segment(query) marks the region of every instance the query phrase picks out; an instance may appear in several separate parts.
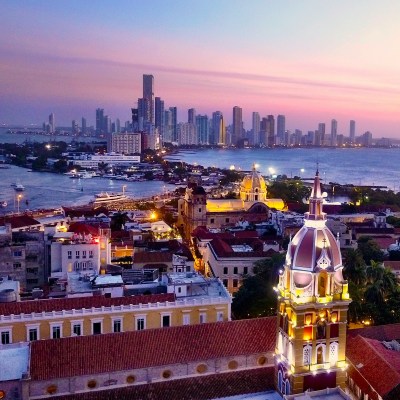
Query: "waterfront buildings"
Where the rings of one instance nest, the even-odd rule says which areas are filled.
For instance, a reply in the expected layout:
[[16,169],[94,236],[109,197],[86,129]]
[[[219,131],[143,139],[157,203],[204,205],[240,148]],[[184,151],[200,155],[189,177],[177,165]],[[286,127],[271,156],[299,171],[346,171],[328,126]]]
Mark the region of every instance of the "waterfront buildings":
[[254,145],[259,145],[260,143],[260,114],[257,112],[253,112],[252,115],[252,139],[251,143]]
[[350,143],[351,145],[355,145],[355,139],[356,131],[355,133],[356,127],[356,122],[354,120],[350,120],[350,124],[349,137]]
[[226,136],[225,125],[223,116],[222,112],[218,111],[217,111],[212,114],[212,123],[211,121],[212,126],[210,138],[210,144],[218,144],[225,145],[227,144],[226,140]]
[[331,121],[331,133],[330,142],[330,146],[335,147],[337,146],[337,120],[333,119]]
[[233,119],[232,128],[231,143],[236,146],[238,142],[242,139],[243,125],[242,114],[242,110],[240,107],[236,106],[234,107],[233,108]]
[[53,134],[54,134],[56,130],[55,121],[55,114],[53,113],[52,112],[49,116],[49,132]]
[[111,151],[117,153],[127,155],[131,155],[141,153],[142,149],[142,133],[125,132],[127,133],[116,133],[112,134],[111,141]]
[[289,145],[288,141],[286,140],[285,139],[286,123],[286,119],[284,115],[278,115],[277,118],[277,144],[280,145]]

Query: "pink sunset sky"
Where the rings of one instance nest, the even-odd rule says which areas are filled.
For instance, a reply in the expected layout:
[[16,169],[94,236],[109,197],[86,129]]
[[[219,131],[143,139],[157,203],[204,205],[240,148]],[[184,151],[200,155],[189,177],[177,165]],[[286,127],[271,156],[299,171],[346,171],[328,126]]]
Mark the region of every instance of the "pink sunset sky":
[[262,117],[271,114],[285,114],[287,129],[315,130],[319,122],[326,122],[328,130],[331,118],[338,119],[338,133],[349,134],[349,119],[357,120],[357,136],[369,129],[375,137],[400,137],[400,24],[396,21],[400,11],[400,1],[348,1],[322,2],[317,0],[287,1],[166,0],[152,1],[19,1],[3,0],[0,5],[2,20],[0,27],[0,123],[11,124],[43,123],[51,112],[55,112],[57,125],[70,126],[72,119],[88,118],[88,124],[94,124],[96,107],[102,107],[112,119],[120,118],[122,123],[130,118],[130,110],[142,93],[142,74],[153,74],[155,79],[155,95],[163,98],[166,107],[177,106],[179,121],[187,121],[187,108],[196,108],[198,114],[210,114],[217,110],[222,111],[228,125],[232,120],[232,106],[242,106],[246,130],[251,128],[251,113],[256,110]]

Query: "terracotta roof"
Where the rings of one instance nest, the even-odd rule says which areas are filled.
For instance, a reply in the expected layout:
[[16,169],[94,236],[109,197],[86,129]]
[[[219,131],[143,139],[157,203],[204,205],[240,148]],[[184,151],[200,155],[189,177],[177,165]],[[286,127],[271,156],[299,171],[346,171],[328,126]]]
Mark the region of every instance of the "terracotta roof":
[[109,389],[101,391],[91,392],[60,396],[52,395],[51,397],[58,400],[157,400],[161,399],[176,400],[199,400],[212,399],[243,394],[261,392],[274,389],[274,367],[266,367],[241,371],[224,373],[166,381],[142,385],[136,385],[123,388]]
[[145,251],[141,251],[143,252],[135,252],[133,258],[133,262],[136,263],[159,263],[172,262],[172,252],[166,251],[151,252]]
[[[210,242],[210,246],[218,257],[243,257],[247,258],[256,257],[268,257],[267,252],[263,252],[263,243],[260,239],[256,238],[241,238],[225,239],[215,238]],[[239,252],[232,249],[231,245],[249,245],[254,251],[247,251]]]
[[33,218],[29,216],[25,215],[20,215],[16,216],[4,217],[0,218],[0,225],[4,225],[6,223],[11,224],[12,229],[15,229],[27,226],[32,226],[41,225],[41,223]]
[[68,230],[71,232],[82,234],[92,234],[90,235],[95,236],[99,235],[99,228],[98,226],[94,226],[86,223],[80,222],[75,222],[70,225]]
[[396,271],[400,270],[400,261],[395,261],[385,260],[383,263],[385,267],[387,267],[394,271]]
[[230,239],[234,237],[231,232],[222,232],[216,233],[208,231],[208,229],[204,226],[200,226],[196,228],[193,231],[191,236],[197,238],[201,240],[211,240],[215,238],[226,239]]
[[[273,351],[275,347],[276,331],[276,317],[203,324],[101,335],[63,338],[62,340],[42,340],[31,343],[31,364],[30,371],[33,380],[45,380],[115,371],[119,371],[180,363],[267,352]],[[162,342],[162,351],[159,349]]]
[[357,235],[378,235],[391,234],[395,234],[394,228],[379,228],[371,227],[369,228],[363,227],[361,228],[356,228],[355,231]]
[[239,231],[233,232],[234,237],[239,238],[258,238],[259,236],[258,232],[254,230],[253,231],[247,230],[242,230],[244,231]]
[[132,305],[153,303],[169,301],[175,301],[175,294],[158,294],[156,295],[147,295],[120,297],[108,298],[102,296],[98,296],[71,298],[57,299],[36,300],[24,301],[12,303],[0,303],[0,315],[25,314],[46,312],[67,310],[87,308],[88,309],[95,307],[125,305],[134,304]]
[[361,385],[365,386],[365,379],[373,390],[367,387],[363,390],[368,390],[367,393],[375,391],[383,398],[400,384],[400,352],[395,350],[389,350],[378,340],[363,337],[360,335],[349,339],[347,343],[346,353],[348,360],[352,363],[353,380]]
[[373,240],[378,244],[379,248],[383,250],[388,249],[389,246],[395,243],[394,239],[391,237],[374,237]]
[[352,329],[347,331],[347,337],[353,337],[359,335],[368,338],[385,341],[400,340],[400,322],[395,324],[391,324],[375,326],[365,327],[367,328]]

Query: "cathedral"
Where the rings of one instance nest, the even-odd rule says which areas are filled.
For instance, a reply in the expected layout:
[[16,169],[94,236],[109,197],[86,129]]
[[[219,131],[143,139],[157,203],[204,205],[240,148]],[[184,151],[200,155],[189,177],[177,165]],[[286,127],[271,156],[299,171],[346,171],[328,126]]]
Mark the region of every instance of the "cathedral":
[[253,164],[252,172],[245,176],[240,186],[239,199],[208,199],[204,188],[195,184],[189,184],[186,189],[185,196],[178,201],[178,225],[184,229],[184,235],[188,238],[196,227],[201,226],[205,226],[210,229],[221,229],[234,226],[238,223],[246,221],[250,223],[266,221],[269,217],[269,209],[286,210],[286,205],[282,199],[272,199],[267,197],[267,186],[265,180]]
[[303,226],[292,239],[289,244],[284,268],[280,275],[277,290],[278,298],[276,357],[276,386],[283,395],[303,392],[307,390],[319,390],[328,387],[345,386],[346,374],[346,340],[347,310],[351,301],[348,292],[348,285],[342,276],[343,265],[338,241],[326,226],[326,215],[322,210],[323,201],[318,171],[315,178],[309,203],[309,211],[305,215],[305,221]]

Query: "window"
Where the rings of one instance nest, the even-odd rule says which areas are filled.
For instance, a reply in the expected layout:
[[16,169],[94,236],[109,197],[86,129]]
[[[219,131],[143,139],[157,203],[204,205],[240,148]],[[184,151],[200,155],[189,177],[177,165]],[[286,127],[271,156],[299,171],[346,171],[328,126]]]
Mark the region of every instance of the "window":
[[61,338],[61,326],[57,325],[53,326],[52,325],[51,331],[52,339],[57,339]]
[[227,223],[229,223],[229,218],[226,218],[225,221]]
[[72,251],[68,251],[67,254],[68,259],[72,259]]
[[21,263],[17,262],[19,263],[13,263],[13,266],[14,270],[20,270],[22,267]]
[[15,250],[13,253],[14,257],[22,257],[22,250]]
[[228,279],[223,279],[223,284],[227,289],[228,285]]
[[190,314],[186,313],[184,314],[183,315],[183,325],[190,325]]
[[244,267],[243,270],[243,274],[246,274],[244,275],[248,274],[248,267]]
[[233,287],[236,288],[238,287],[238,279],[233,279]]
[[136,330],[145,330],[146,328],[146,317],[144,316],[137,316],[136,319]]
[[89,258],[93,258],[93,251],[91,250],[89,250]]
[[234,271],[233,272],[234,274],[238,274],[238,267],[234,267]]
[[200,206],[199,211],[200,214],[202,210],[202,209]]
[[206,313],[200,313],[199,316],[199,323],[201,323],[199,324],[206,323]]
[[312,349],[310,345],[308,345],[303,347],[303,365],[306,366],[311,364],[311,353]]
[[87,254],[87,252],[88,251],[84,250],[82,252],[82,258],[86,258]]
[[113,320],[113,332],[122,332],[122,323],[121,319],[117,319]]
[[170,323],[171,316],[169,314],[167,315],[162,315],[162,327],[167,327],[171,326]]
[[28,328],[28,341],[32,341],[39,340],[38,328],[36,327],[30,327],[32,328]]
[[211,224],[215,223],[214,222],[214,218],[211,218],[210,221]]
[[228,274],[228,267],[224,267],[223,270],[223,274],[226,274],[224,275]]
[[1,342],[0,342],[3,346],[4,345],[12,343],[11,336],[11,329],[6,329],[8,330],[1,330],[0,336]]
[[74,336],[81,336],[82,334],[82,327],[81,323],[76,323],[74,324],[73,325],[72,331],[73,335]]
[[336,342],[332,342],[330,345],[330,352],[329,350],[330,356],[330,363],[332,366],[335,365],[338,360],[338,343]]
[[224,320],[224,315],[223,311],[218,311],[217,314],[217,322],[223,322]]
[[102,334],[102,320],[92,320],[92,333],[93,335]]
[[79,259],[80,257],[80,251],[76,251],[76,258]]
[[326,347],[325,344],[320,344],[316,347],[317,359],[316,363],[319,364],[323,364],[325,361],[325,351]]

